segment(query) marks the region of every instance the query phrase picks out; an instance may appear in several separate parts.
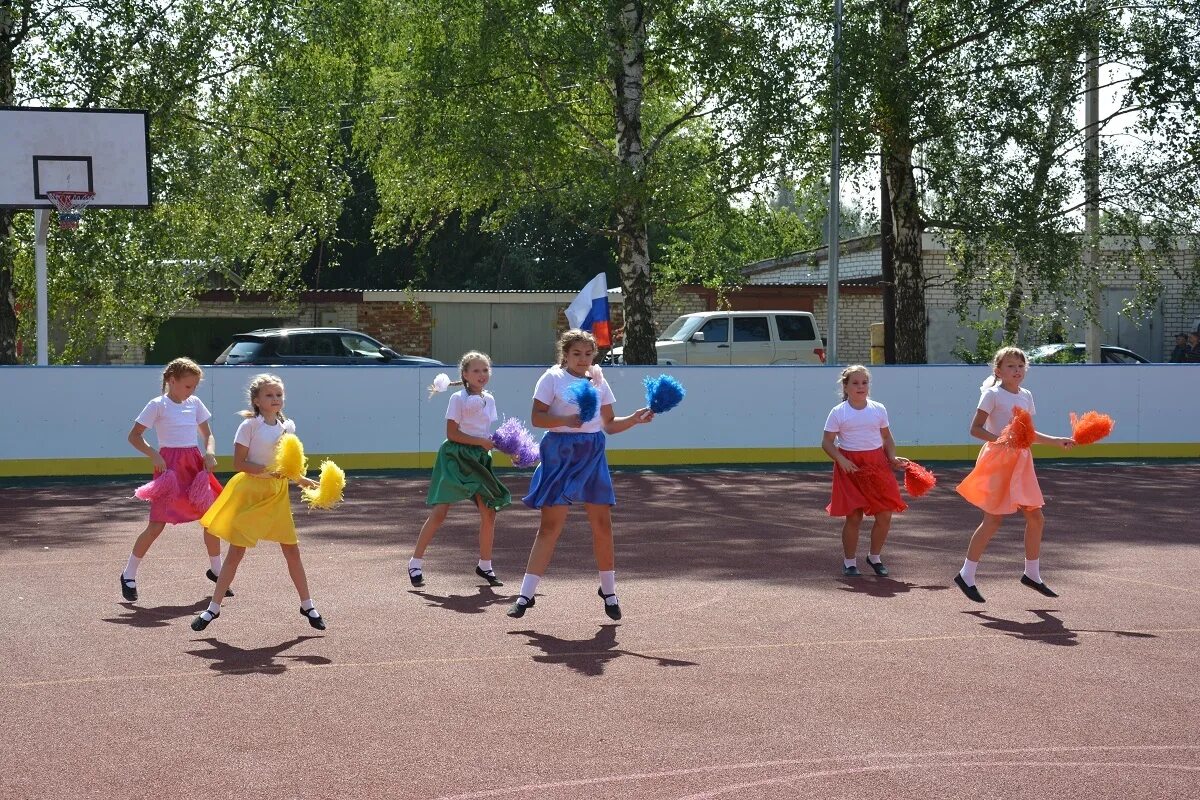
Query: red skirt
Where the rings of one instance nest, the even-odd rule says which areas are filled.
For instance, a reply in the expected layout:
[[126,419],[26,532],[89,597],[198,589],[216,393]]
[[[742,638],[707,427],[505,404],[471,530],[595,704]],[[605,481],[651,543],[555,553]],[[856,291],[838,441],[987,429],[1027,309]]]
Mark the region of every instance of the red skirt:
[[207,506],[200,508],[195,503],[195,492],[188,493],[199,474],[205,473],[212,497],[219,495],[223,488],[213,474],[206,470],[203,456],[197,447],[180,448],[161,448],[159,452],[166,463],[167,470],[174,473],[179,489],[151,499],[150,521],[178,524],[199,520],[207,510]]
[[830,516],[846,516],[861,510],[865,515],[873,516],[882,511],[904,512],[908,507],[900,496],[899,485],[883,447],[869,451],[849,451],[839,448],[840,453],[859,468],[855,473],[848,473],[835,463],[833,472],[831,501],[825,509]]

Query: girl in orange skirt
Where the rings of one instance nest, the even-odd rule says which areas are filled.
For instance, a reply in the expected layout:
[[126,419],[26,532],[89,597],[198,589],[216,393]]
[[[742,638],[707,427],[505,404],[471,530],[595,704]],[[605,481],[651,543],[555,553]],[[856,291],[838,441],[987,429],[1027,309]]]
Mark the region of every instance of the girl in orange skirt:
[[975,584],[975,572],[984,551],[1006,515],[1021,511],[1025,517],[1025,569],[1020,582],[1048,597],[1058,597],[1041,579],[1039,561],[1044,519],[1041,509],[1044,503],[1029,447],[1034,441],[1069,449],[1075,444],[1071,438],[1051,436],[1035,432],[1031,420],[1036,411],[1032,394],[1021,386],[1027,371],[1027,355],[1018,347],[1002,347],[992,359],[993,374],[981,385],[981,394],[970,430],[972,436],[984,441],[974,469],[957,487],[959,494],[984,512],[983,520],[972,535],[963,567],[954,579],[955,584],[974,602],[986,602]]
[[887,410],[883,405],[869,399],[870,372],[863,365],[850,365],[840,375],[842,402],[831,410],[825,423],[822,448],[834,462],[831,500],[826,509],[829,515],[845,517],[842,530],[844,560],[843,576],[860,577],[855,554],[863,515],[874,516],[867,562],[877,575],[886,576],[889,571],[881,559],[881,551],[889,531],[893,512],[903,512],[908,507],[901,498],[892,468],[903,468],[909,460],[895,456],[895,444],[890,432]]

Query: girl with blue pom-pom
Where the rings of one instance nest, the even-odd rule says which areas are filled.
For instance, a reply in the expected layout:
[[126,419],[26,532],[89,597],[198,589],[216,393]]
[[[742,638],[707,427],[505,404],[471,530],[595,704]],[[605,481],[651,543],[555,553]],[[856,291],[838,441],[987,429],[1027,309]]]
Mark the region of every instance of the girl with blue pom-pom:
[[615,586],[615,562],[611,517],[615,498],[605,452],[605,437],[653,420],[654,412],[644,407],[629,416],[616,417],[613,410],[614,396],[599,367],[592,364],[597,345],[591,334],[574,328],[565,332],[557,342],[558,364],[546,370],[535,386],[531,418],[532,426],[549,429],[540,444],[541,462],[534,474],[524,504],[541,510],[541,520],[518,598],[506,613],[517,619],[535,604],[536,587],[547,569],[571,505],[584,504],[592,532],[593,544],[605,614],[614,621],[622,617]]

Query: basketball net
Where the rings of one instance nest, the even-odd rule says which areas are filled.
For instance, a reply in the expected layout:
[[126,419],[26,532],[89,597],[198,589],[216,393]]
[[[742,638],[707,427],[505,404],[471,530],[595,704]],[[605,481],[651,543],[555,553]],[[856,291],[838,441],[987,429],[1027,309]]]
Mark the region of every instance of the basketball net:
[[95,198],[95,193],[87,191],[59,190],[46,191],[46,196],[54,205],[58,212],[60,229],[71,230],[77,228],[82,216],[82,210]]

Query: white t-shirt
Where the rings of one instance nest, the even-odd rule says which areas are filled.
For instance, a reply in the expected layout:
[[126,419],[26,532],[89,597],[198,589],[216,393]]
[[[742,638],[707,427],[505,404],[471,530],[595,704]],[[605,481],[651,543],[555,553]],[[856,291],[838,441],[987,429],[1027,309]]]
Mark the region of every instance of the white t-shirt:
[[235,435],[235,443],[248,447],[248,460],[255,464],[266,466],[270,464],[274,456],[276,443],[286,433],[295,433],[296,429],[294,421],[289,419],[281,423],[277,420],[275,425],[268,425],[260,415],[244,420],[239,426]]
[[154,431],[160,448],[185,448],[198,446],[198,426],[211,418],[211,414],[199,398],[193,394],[181,403],[176,403],[165,394],[150,400],[134,421]]
[[1037,414],[1032,394],[1024,388],[1019,388],[1017,393],[1010,393],[998,383],[982,390],[977,409],[988,412],[984,426],[987,431],[998,436],[1011,421],[1014,407],[1022,407],[1032,416]]
[[[557,364],[549,369],[539,378],[535,387],[533,398],[547,405],[550,414],[557,416],[569,416],[579,413],[579,407],[569,399],[568,388],[577,381],[590,379],[576,377]],[[549,429],[555,432],[582,433],[594,433],[603,431],[603,423],[601,407],[615,403],[615,397],[606,379],[602,378],[600,387],[595,387],[599,396],[596,414],[593,418],[578,428],[560,426]]]
[[856,409],[846,400],[833,408],[829,414],[824,427],[824,431],[837,433],[837,446],[846,451],[870,451],[883,447],[882,429],[890,426],[886,409],[882,404],[868,399],[866,407],[862,409]]
[[456,421],[461,432],[469,436],[481,438],[490,438],[490,424],[498,419],[495,400],[486,390],[479,395],[470,395],[465,388],[450,396],[445,418]]

